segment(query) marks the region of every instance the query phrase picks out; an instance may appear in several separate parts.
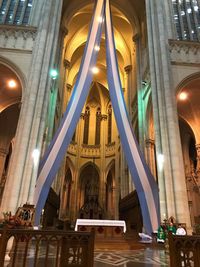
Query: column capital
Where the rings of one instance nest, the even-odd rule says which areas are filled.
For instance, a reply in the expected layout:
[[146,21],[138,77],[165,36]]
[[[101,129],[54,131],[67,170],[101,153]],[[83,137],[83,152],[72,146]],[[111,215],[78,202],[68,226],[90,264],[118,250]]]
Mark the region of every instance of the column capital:
[[136,33],[132,38],[133,42],[135,43],[139,40],[140,36],[139,33]]
[[155,144],[155,141],[152,139],[149,138],[145,140],[146,145],[147,147],[152,146],[156,145]]
[[65,69],[69,69],[71,65],[71,62],[66,59],[65,58],[63,62]]
[[105,119],[106,121],[108,116],[104,114],[102,114],[101,119],[105,121]]
[[65,26],[61,26],[61,30],[63,35],[66,36],[68,34],[68,30]]
[[71,92],[72,88],[72,85],[68,84],[66,84],[66,87],[67,91]]
[[128,66],[124,67],[125,72],[128,74],[132,69],[132,65],[126,65]]

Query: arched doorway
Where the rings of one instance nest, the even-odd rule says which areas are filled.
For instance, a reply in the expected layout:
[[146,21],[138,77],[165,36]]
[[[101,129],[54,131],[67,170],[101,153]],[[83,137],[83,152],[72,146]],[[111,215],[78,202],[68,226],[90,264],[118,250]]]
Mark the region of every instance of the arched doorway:
[[17,127],[20,111],[21,106],[22,90],[22,86],[20,81],[15,72],[11,68],[4,64],[0,63],[0,203],[1,201],[5,184],[9,169],[9,165],[11,158],[15,135]]
[[104,215],[103,209],[101,207],[99,203],[99,189],[100,183],[99,174],[94,163],[86,166],[82,171],[80,175],[80,204],[79,217],[83,219],[103,219]]
[[199,88],[200,81],[199,74],[191,76],[183,81],[178,92],[177,97],[177,106],[179,118],[179,124],[183,155],[184,163],[185,167],[186,181],[188,196],[188,205],[189,205],[191,221],[193,226],[197,223],[200,223],[200,209],[199,205],[200,197],[200,108],[199,104],[200,94],[200,86]]

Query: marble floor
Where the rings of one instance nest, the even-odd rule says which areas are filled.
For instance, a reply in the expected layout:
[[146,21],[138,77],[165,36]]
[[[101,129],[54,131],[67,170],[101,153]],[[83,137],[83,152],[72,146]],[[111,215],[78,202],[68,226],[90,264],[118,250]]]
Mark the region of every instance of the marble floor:
[[114,266],[123,267],[161,267],[170,266],[169,261],[169,255],[164,249],[154,248],[147,247],[147,248],[141,250],[121,251],[112,251],[114,252],[108,251],[99,252],[97,251],[95,252],[94,267],[110,267]]
[[[169,254],[163,247],[159,247],[147,246],[142,249],[132,250],[115,251],[105,250],[96,250],[94,253],[94,267],[110,267],[114,266],[123,267],[161,267],[170,266],[169,261]],[[34,250],[31,250],[28,254],[26,267],[30,267],[34,266]],[[45,250],[42,249],[39,254],[39,260],[36,267],[44,267],[45,254]],[[23,267],[22,259],[23,260],[22,252],[20,257],[20,251],[19,254],[15,261],[14,267]],[[51,256],[49,261],[48,267],[55,266],[55,256],[53,252],[54,246],[50,252],[49,250]],[[11,258],[9,261],[5,261],[4,267],[8,267],[12,266],[12,253],[10,253]]]

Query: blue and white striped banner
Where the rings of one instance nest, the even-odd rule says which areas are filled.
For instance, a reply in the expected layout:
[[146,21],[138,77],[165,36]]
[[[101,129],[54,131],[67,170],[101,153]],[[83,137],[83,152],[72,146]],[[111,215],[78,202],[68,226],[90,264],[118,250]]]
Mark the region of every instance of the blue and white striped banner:
[[[40,165],[38,179],[36,185],[34,197],[34,203],[36,207],[36,216],[35,224],[39,225],[40,215],[46,201],[50,187],[63,159],[74,132],[88,94],[93,75],[91,70],[95,65],[98,51],[93,48],[97,45],[100,45],[103,17],[104,19],[105,5],[104,0],[97,0],[89,34],[82,61],[77,80],[69,103],[60,126],[49,147]],[[147,233],[151,234],[153,230],[157,230],[160,220],[159,198],[158,187],[153,176],[152,176],[146,163],[141,153],[137,142],[131,129],[131,125],[129,121],[123,96],[116,55],[110,9],[109,0],[106,0],[106,39],[107,67],[108,81],[112,103],[118,128],[126,158],[139,199],[143,217],[143,223]]]
[[138,145],[130,124],[128,117],[125,103],[123,95],[121,83],[119,73],[115,47],[114,38],[109,0],[106,0],[106,15],[105,19],[106,31],[106,45],[107,67],[107,74],[110,94],[117,125],[122,145],[132,178],[138,195],[142,213],[143,219],[143,224],[147,233],[150,234],[154,231],[157,230],[160,223],[160,215],[159,196],[158,187],[155,180],[150,171],[145,161]]
[[50,187],[64,157],[68,146],[71,140],[80,116],[89,91],[90,87],[93,77],[92,69],[96,64],[96,60],[98,52],[94,47],[100,45],[102,27],[105,10],[104,0],[98,0],[95,6],[94,13],[91,24],[87,42],[85,49],[76,83],[66,111],[63,117],[61,124],[54,137],[47,151],[44,156],[39,168],[39,173],[34,194],[34,204],[36,208],[35,221],[35,225],[38,225],[40,220],[40,216],[48,195]]

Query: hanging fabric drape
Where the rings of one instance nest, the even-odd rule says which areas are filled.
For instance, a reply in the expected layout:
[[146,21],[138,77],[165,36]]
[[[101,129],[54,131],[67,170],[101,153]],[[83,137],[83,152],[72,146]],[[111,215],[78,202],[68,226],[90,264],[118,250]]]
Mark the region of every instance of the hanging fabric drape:
[[96,45],[98,46],[100,45],[102,26],[102,22],[104,15],[104,8],[105,10],[104,0],[98,0],[95,6],[91,26],[83,56],[82,61],[76,83],[75,84],[72,95],[60,125],[39,167],[39,173],[34,194],[34,204],[36,208],[35,220],[35,224],[38,225],[40,220],[40,216],[48,195],[49,190],[58,170],[66,152],[68,146],[71,140],[75,130],[75,128],[80,117],[84,104],[86,100],[93,77],[92,69],[96,64],[96,60],[98,52],[94,49]]
[[51,185],[61,163],[65,155],[68,146],[70,142],[81,113],[92,81],[92,74],[91,70],[95,65],[96,61],[97,51],[93,48],[97,45],[100,45],[102,26],[102,21],[105,18],[107,74],[110,94],[114,112],[123,148],[129,168],[139,199],[143,218],[143,222],[146,232],[150,234],[157,229],[160,221],[159,196],[158,187],[141,153],[129,121],[122,90],[118,67],[111,16],[109,0],[98,0],[96,4],[89,34],[82,61],[76,83],[69,103],[60,126],[47,151],[40,165],[38,179],[36,185],[34,197],[34,203],[36,207],[36,219],[35,223],[39,224],[40,215],[45,203]]
[[138,145],[129,121],[123,94],[119,73],[113,32],[110,9],[109,0],[106,0],[105,29],[106,27],[106,46],[107,68],[107,75],[111,100],[121,141],[122,145],[128,165],[138,196],[141,208],[143,220],[144,227],[147,233],[151,234],[153,231],[157,230],[160,221],[159,202],[159,196],[158,187],[156,183],[155,179],[152,175],[146,163]]

